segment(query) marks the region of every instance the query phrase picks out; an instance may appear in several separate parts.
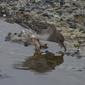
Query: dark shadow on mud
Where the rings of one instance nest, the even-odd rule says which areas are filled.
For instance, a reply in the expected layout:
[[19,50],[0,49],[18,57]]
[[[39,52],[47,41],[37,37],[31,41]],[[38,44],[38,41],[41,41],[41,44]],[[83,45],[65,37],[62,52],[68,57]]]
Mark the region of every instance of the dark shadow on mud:
[[13,66],[17,69],[26,70],[31,70],[39,73],[43,73],[48,72],[54,70],[56,66],[62,64],[64,62],[63,55],[64,57],[64,53],[62,52],[56,53],[56,55],[48,51],[45,53],[43,53],[39,52],[41,53],[36,52],[32,55],[34,56],[31,56],[24,60],[26,61],[22,62],[22,64]]

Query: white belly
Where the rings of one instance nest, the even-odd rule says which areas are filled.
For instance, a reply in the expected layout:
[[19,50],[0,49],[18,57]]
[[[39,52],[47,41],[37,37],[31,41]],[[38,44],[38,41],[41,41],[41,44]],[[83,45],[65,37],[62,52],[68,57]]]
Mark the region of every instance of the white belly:
[[48,34],[45,34],[41,35],[37,35],[37,37],[41,40],[48,40],[48,39],[50,35]]

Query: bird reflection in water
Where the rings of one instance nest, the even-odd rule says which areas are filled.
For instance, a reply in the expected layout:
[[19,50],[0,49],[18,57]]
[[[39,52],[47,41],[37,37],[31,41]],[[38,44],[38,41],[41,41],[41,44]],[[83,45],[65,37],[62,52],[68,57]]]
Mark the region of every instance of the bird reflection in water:
[[56,66],[62,64],[64,62],[63,55],[64,57],[64,53],[63,52],[59,52],[55,54],[51,52],[47,51],[45,53],[43,52],[37,52],[37,51],[33,54],[34,55],[29,57],[21,64],[23,65],[19,68],[17,69],[30,70],[37,72],[42,73],[48,72],[54,70]]

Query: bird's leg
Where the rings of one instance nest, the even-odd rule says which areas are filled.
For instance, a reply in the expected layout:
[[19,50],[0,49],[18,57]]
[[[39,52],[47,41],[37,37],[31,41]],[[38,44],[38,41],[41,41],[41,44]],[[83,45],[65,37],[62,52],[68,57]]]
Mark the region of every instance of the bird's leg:
[[63,42],[59,42],[59,45],[64,48],[65,53],[67,49]]
[[48,48],[47,44],[44,44],[41,42],[40,41],[38,38],[37,40],[40,46],[40,49],[44,48],[42,49],[44,49]]

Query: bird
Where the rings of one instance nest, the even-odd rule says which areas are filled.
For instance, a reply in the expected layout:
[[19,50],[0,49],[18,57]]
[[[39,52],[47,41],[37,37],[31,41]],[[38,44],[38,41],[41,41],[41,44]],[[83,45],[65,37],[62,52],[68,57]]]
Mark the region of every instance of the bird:
[[[41,45],[40,40],[46,40],[47,41],[55,42],[58,43],[60,47],[63,47],[65,52],[67,50],[65,44],[64,44],[64,41],[65,41],[64,36],[58,30],[57,31],[55,26],[51,24],[48,24],[47,26],[45,26],[43,28],[41,27],[40,29],[38,26],[37,28],[35,27],[35,28],[32,28],[30,30],[28,29],[28,31],[27,32],[23,32],[30,36],[31,39],[36,49],[39,46],[40,47],[41,46],[41,49],[43,46]],[[46,44],[44,46],[46,46]],[[27,33],[27,32],[29,32]],[[37,43],[35,44],[35,43]],[[34,26],[33,27],[34,27]],[[36,30],[35,30],[36,29]],[[24,30],[25,31],[25,30]],[[37,47],[36,46],[37,46]],[[40,49],[40,48],[39,48]]]

